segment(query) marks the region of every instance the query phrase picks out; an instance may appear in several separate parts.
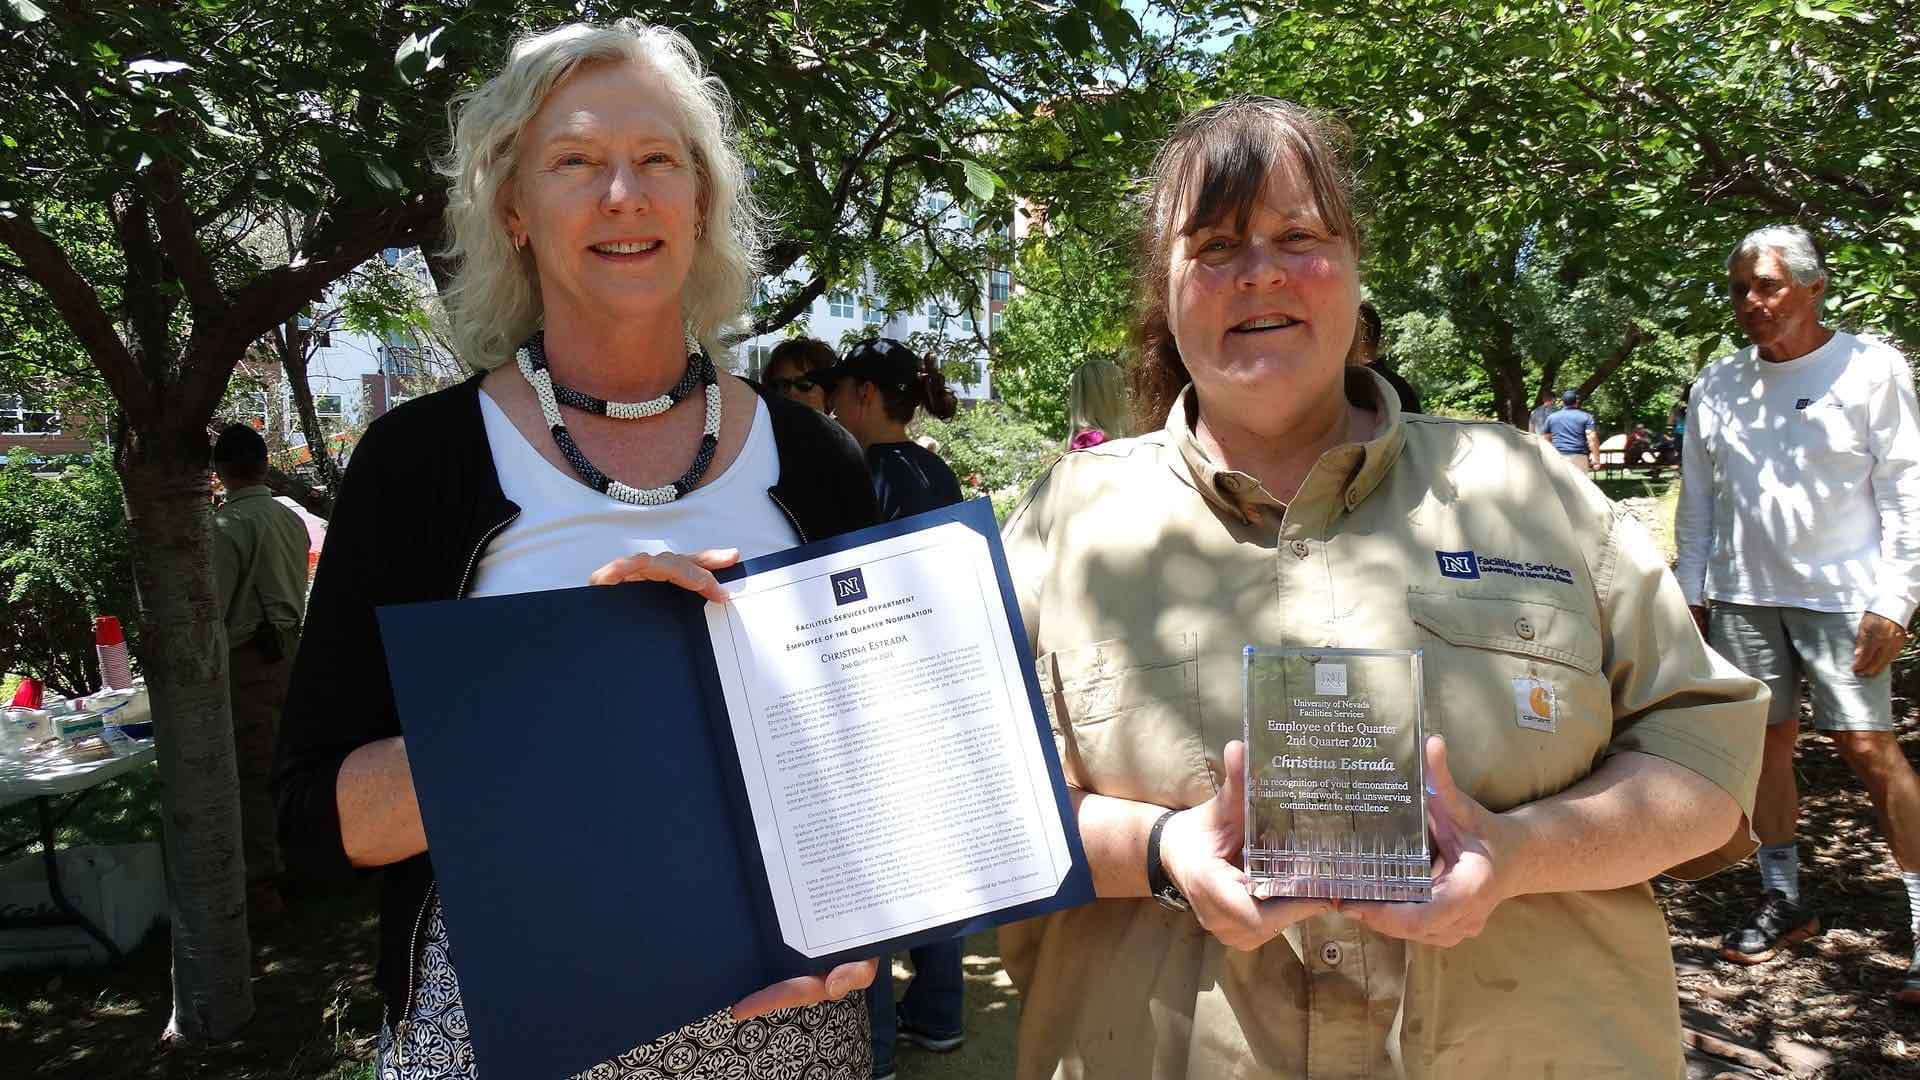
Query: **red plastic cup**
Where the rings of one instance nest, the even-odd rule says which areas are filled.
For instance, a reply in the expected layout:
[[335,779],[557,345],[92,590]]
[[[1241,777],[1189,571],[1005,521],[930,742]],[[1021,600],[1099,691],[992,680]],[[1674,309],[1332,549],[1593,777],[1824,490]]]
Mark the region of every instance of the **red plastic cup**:
[[122,628],[117,618],[113,616],[98,616],[95,620],[96,648],[103,682],[108,689],[127,689],[132,687],[129,657]]
[[40,681],[30,677],[22,679],[11,702],[12,707],[32,709],[39,709],[43,701],[43,691]]

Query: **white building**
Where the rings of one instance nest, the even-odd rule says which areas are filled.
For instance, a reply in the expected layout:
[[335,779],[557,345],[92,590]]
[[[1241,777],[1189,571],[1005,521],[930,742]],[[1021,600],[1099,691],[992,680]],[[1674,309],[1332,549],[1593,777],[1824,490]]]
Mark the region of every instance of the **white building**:
[[[978,381],[951,383],[954,393],[963,400],[983,400],[991,396],[991,377],[984,351],[979,350],[978,338],[988,339],[997,330],[1008,289],[1006,272],[995,271],[987,295],[992,296],[983,326],[980,313],[968,310],[964,299],[941,298],[905,310],[892,307],[868,277],[863,289],[836,288],[817,298],[803,316],[805,336],[821,339],[841,352],[849,338],[883,337],[906,341],[911,335],[931,333],[975,347]],[[774,347],[793,335],[792,326],[751,338],[736,347],[736,370],[750,378],[759,378]],[[769,279],[756,286],[756,305],[778,297],[781,285],[802,283],[811,276],[811,270],[798,265],[782,279]]]

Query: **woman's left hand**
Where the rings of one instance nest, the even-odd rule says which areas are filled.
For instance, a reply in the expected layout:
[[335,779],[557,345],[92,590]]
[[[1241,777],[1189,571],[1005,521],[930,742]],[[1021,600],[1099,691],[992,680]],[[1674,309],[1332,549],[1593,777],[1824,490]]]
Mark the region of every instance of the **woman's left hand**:
[[809,1006],[826,1001],[839,1001],[851,992],[869,987],[875,980],[880,962],[876,959],[838,965],[824,976],[803,976],[783,981],[754,992],[732,1006],[731,1011],[735,1021],[742,1021],[779,1010]]
[[672,583],[715,602],[726,603],[730,597],[712,573],[739,562],[738,549],[725,548],[704,550],[690,555],[671,553],[638,553],[613,560],[596,570],[589,578],[590,585],[613,585],[626,582],[657,581]]
[[1384,935],[1446,949],[1481,934],[1492,911],[1509,896],[1501,854],[1508,824],[1458,789],[1447,767],[1445,741],[1436,734],[1425,741],[1426,775],[1433,794],[1428,796],[1428,817],[1435,858],[1432,894],[1429,902],[1339,902],[1339,910]]

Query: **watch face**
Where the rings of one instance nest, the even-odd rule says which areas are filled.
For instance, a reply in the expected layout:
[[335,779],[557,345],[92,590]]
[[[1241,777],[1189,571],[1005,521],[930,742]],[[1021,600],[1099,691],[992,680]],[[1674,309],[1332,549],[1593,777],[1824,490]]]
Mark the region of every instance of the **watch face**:
[[1169,885],[1154,894],[1154,898],[1164,907],[1177,911],[1186,911],[1190,909],[1190,905],[1184,896],[1174,887]]

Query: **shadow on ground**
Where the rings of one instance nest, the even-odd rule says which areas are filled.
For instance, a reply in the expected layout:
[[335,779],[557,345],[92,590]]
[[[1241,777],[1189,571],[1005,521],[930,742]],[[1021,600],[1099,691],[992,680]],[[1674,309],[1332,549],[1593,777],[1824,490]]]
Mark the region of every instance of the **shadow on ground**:
[[370,1076],[371,1041],[379,1022],[378,996],[371,983],[375,960],[375,892],[370,886],[343,893],[296,898],[281,921],[256,928],[255,1017],[238,1040],[216,1048],[166,1048],[157,1041],[170,1016],[170,944],[164,927],[154,932],[119,968],[0,974],[0,1077],[105,1080],[168,1080],[213,1077],[247,1080],[323,1078],[334,1080]]

